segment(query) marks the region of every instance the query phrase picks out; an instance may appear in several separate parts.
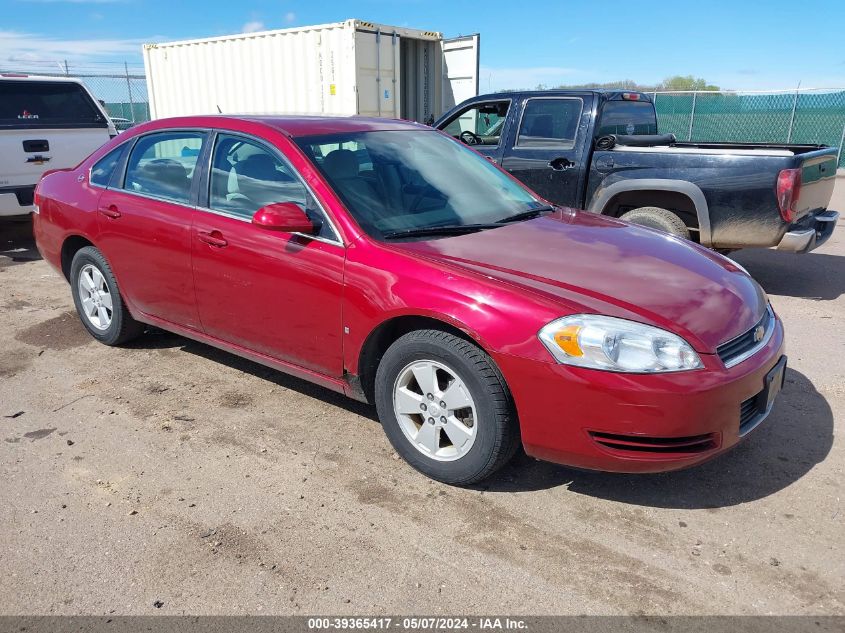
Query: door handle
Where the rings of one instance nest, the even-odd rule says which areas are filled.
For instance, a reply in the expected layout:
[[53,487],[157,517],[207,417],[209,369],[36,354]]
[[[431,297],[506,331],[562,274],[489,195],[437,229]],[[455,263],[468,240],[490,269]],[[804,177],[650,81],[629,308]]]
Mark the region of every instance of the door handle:
[[210,232],[198,232],[198,236],[199,240],[205,243],[218,248],[226,247],[229,242],[225,239],[220,231],[215,230]]
[[110,205],[106,207],[101,207],[98,209],[99,213],[111,219],[116,219],[121,217],[121,214],[118,209],[115,205]]
[[559,157],[553,159],[549,161],[548,166],[552,169],[556,171],[562,171],[573,168],[576,164],[572,161],[564,157]]

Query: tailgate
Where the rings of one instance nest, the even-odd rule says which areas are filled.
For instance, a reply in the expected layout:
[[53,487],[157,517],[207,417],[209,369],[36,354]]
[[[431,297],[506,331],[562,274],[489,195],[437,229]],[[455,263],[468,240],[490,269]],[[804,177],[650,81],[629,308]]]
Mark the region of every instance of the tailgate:
[[797,202],[795,204],[796,217],[801,217],[812,211],[820,209],[826,209],[830,201],[834,187],[837,169],[836,150],[832,148],[818,151],[798,156],[799,164],[801,171],[801,185]]
[[35,185],[46,170],[74,167],[110,138],[107,128],[52,129],[0,129],[0,187],[10,187]]

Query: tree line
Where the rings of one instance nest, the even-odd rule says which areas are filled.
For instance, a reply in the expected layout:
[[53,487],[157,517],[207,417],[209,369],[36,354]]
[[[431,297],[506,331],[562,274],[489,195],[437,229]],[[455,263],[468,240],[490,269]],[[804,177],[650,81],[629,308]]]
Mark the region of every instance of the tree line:
[[705,79],[691,75],[676,75],[666,78],[657,84],[642,84],[630,79],[604,83],[594,82],[579,84],[563,84],[555,86],[548,86],[544,84],[538,84],[536,90],[555,89],[618,89],[645,92],[680,91],[720,91],[720,86],[708,83]]

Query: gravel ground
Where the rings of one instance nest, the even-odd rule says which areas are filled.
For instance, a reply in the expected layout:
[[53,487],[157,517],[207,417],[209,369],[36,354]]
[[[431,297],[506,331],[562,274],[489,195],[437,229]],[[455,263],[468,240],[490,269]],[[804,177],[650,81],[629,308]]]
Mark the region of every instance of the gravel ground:
[[77,320],[67,284],[36,253],[23,225],[0,225],[0,571],[0,614],[132,614],[485,613],[490,611],[529,614],[845,614],[845,513],[842,506],[845,448],[833,422],[845,420],[845,227],[842,222],[826,247],[805,257],[770,251],[740,252],[735,257],[761,282],[787,326],[789,365],[785,389],[770,419],[736,450],[704,466],[672,474],[635,476],[582,472],[522,457],[483,487],[459,490],[433,482],[409,469],[391,450],[370,407],[186,339],[155,330],[125,348],[107,348],[91,340]]

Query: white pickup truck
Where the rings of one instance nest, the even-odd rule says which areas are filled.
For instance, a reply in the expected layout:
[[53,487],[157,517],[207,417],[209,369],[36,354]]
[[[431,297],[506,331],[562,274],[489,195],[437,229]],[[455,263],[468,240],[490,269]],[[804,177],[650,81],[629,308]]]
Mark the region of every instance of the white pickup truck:
[[35,186],[44,172],[48,170],[74,167],[98,147],[116,134],[115,128],[102,107],[81,82],[75,79],[8,74],[0,74],[0,217],[24,216],[33,210],[33,197]]

